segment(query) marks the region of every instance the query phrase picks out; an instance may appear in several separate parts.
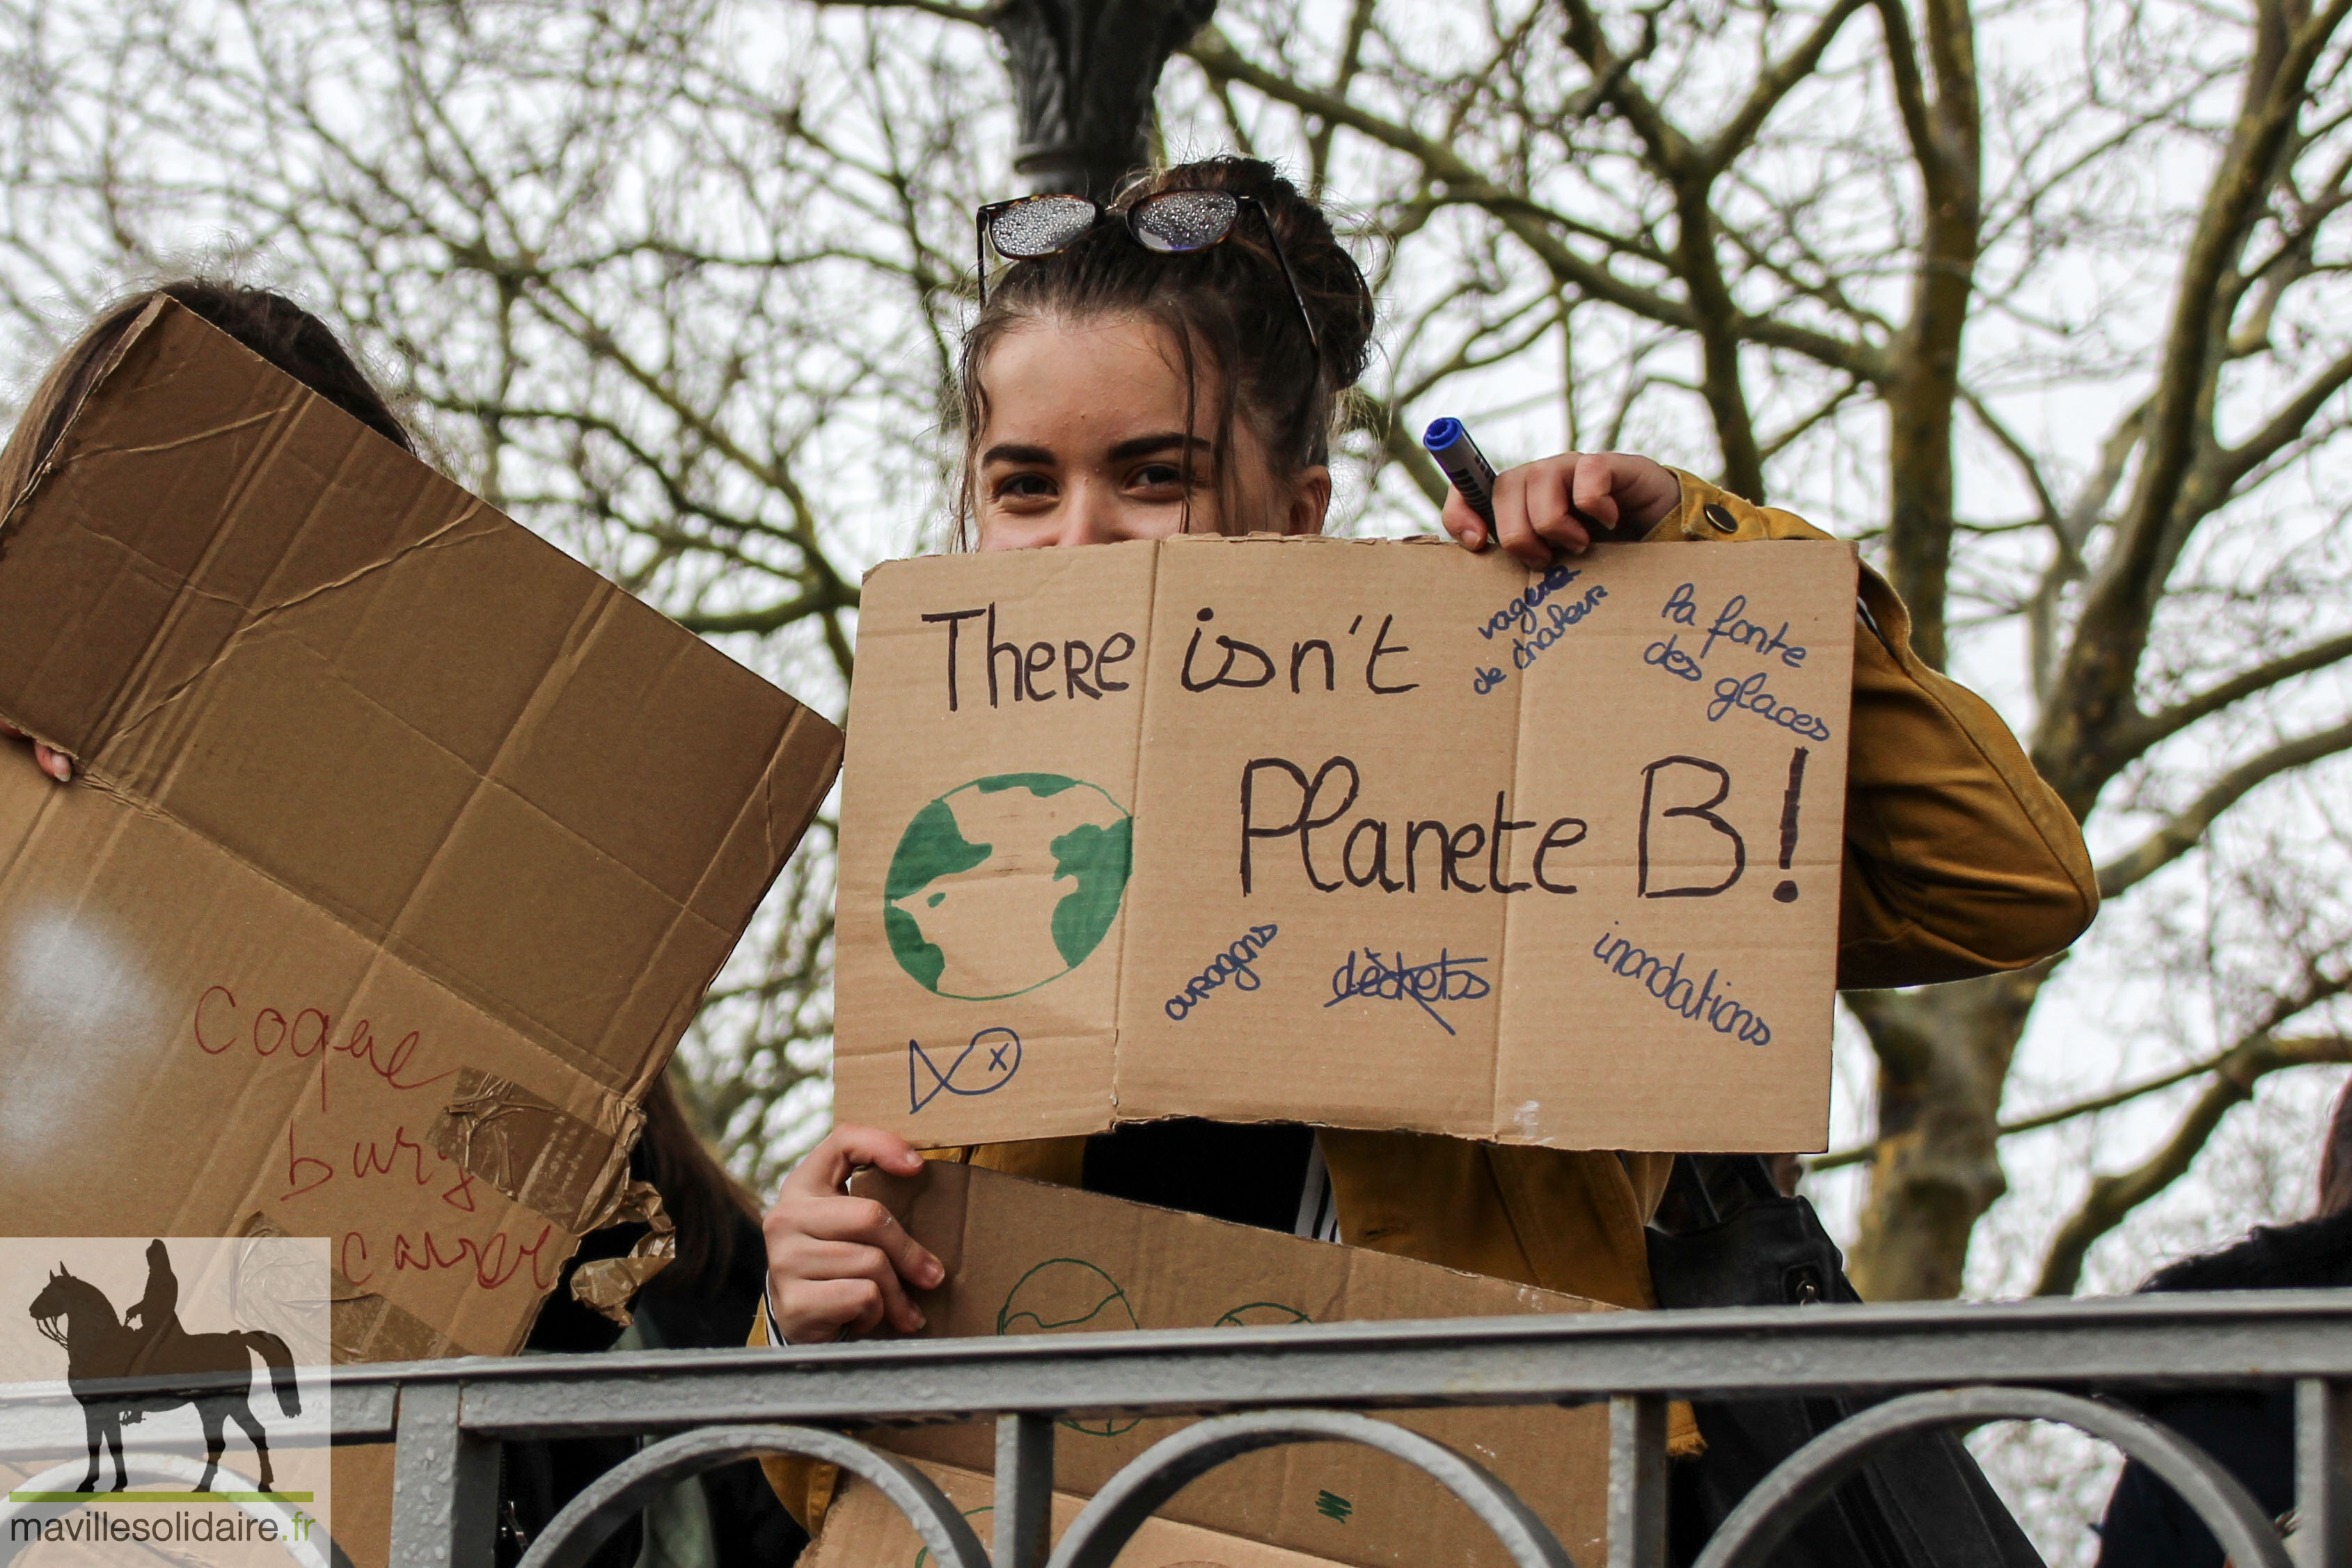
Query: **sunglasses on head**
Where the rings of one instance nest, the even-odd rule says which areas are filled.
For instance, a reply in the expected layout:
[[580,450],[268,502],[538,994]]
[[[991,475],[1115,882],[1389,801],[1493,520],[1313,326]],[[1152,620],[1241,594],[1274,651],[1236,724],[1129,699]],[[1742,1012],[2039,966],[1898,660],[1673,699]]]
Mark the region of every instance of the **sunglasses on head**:
[[1319,338],[1270,215],[1256,198],[1219,190],[1181,188],[1144,198],[1119,214],[1076,194],[1043,194],[988,204],[975,213],[981,304],[985,307],[989,248],[1008,261],[1035,259],[1067,250],[1106,219],[1118,218],[1133,242],[1159,255],[1183,255],[1203,251],[1231,237],[1244,207],[1258,215],[1311,344],[1319,350]]

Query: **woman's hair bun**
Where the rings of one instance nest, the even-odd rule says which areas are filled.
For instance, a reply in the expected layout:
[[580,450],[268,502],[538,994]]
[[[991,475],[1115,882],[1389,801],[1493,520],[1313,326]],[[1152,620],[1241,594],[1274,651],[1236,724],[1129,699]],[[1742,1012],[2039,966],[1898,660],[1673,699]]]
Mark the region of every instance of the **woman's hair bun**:
[[[1255,199],[1270,219],[1315,328],[1328,388],[1336,395],[1354,386],[1368,367],[1375,319],[1374,298],[1360,267],[1339,239],[1321,205],[1305,194],[1272,163],[1253,157],[1218,156],[1178,165],[1139,177],[1122,192],[1116,204],[1122,209],[1165,192],[1192,189],[1218,190]],[[1234,237],[1256,250],[1262,244],[1263,230],[1246,216]],[[1273,286],[1284,288],[1277,270]]]

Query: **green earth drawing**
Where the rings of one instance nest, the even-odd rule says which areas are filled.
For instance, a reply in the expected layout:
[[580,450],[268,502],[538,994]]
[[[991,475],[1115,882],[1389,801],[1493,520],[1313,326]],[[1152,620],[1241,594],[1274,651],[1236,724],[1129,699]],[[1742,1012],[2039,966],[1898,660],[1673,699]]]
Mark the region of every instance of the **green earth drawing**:
[[1314,1320],[1307,1313],[1286,1304],[1270,1301],[1255,1301],[1232,1309],[1217,1318],[1212,1327],[1282,1326],[1297,1323],[1311,1323]]
[[1132,817],[1108,793],[1091,783],[1049,773],[1014,773],[980,779],[948,792],[919,810],[901,835],[887,873],[884,898],[885,932],[899,966],[916,981],[942,997],[977,1000],[1001,999],[1032,990],[1077,968],[1099,945],[1118,915],[1131,866]]
[[[1076,1259],[1050,1259],[1031,1268],[1013,1284],[997,1315],[996,1333],[1001,1335],[1048,1333],[1121,1332],[1137,1330],[1140,1325],[1129,1297],[1118,1282],[1096,1264]],[[1060,1425],[1088,1436],[1118,1437],[1137,1427],[1140,1418],[1066,1418]]]

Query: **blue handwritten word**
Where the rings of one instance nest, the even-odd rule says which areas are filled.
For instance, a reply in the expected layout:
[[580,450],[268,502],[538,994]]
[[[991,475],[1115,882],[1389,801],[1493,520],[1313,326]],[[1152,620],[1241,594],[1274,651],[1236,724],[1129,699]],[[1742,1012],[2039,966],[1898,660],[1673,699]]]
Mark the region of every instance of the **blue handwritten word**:
[[1771,1030],[1761,1018],[1716,988],[1721,972],[1711,968],[1704,982],[1696,982],[1681,972],[1686,955],[1679,952],[1669,965],[1623,938],[1603,932],[1592,949],[1596,957],[1616,976],[1633,978],[1660,1002],[1687,1019],[1702,1020],[1720,1034],[1735,1036],[1744,1042],[1759,1047],[1770,1043]]
[[1267,924],[1254,926],[1213,960],[1202,973],[1189,981],[1181,993],[1168,999],[1163,1008],[1171,1020],[1181,1022],[1194,1008],[1230,979],[1241,990],[1256,990],[1263,983],[1251,965],[1278,933],[1277,925]]
[[1832,730],[1824,720],[1782,703],[1766,689],[1767,673],[1759,671],[1742,680],[1727,676],[1718,680],[1714,688],[1716,695],[1706,707],[1708,720],[1717,721],[1734,707],[1749,711],[1803,737],[1824,742],[1831,738]]
[[1686,681],[1696,683],[1703,677],[1701,667],[1696,659],[1678,646],[1678,632],[1663,641],[1651,643],[1644,651],[1643,662],[1661,668]]
[[[981,1030],[942,1071],[917,1040],[908,1041],[909,1113],[919,1113],[942,1092],[961,1096],[975,1096],[992,1092],[1010,1082],[1017,1071],[1023,1055],[1020,1037],[1011,1029],[996,1027]],[[921,1081],[926,1074],[931,1082],[926,1087]],[[973,1064],[971,1071],[964,1071],[967,1062]]]
[[1532,633],[1538,629],[1533,612],[1548,599],[1581,575],[1580,570],[1571,570],[1563,564],[1553,567],[1544,577],[1493,614],[1486,624],[1479,628],[1481,635],[1490,641],[1498,633],[1516,629],[1523,633]]
[[1488,997],[1492,988],[1484,976],[1472,972],[1468,967],[1487,963],[1486,957],[1454,958],[1443,948],[1439,959],[1416,965],[1408,964],[1401,951],[1387,960],[1368,946],[1360,953],[1352,950],[1332,976],[1332,999],[1323,1004],[1327,1009],[1352,998],[1415,1002],[1452,1037],[1457,1032],[1436,1010],[1433,1003],[1476,1000]]
[[1785,636],[1790,624],[1785,619],[1776,632],[1768,632],[1761,623],[1749,622],[1744,615],[1748,601],[1745,594],[1732,596],[1711,624],[1700,655],[1703,660],[1711,652],[1717,640],[1727,640],[1767,656],[1777,653],[1788,669],[1801,668],[1808,651],[1804,646],[1788,643]]
[[[1531,667],[1540,654],[1558,643],[1567,631],[1587,618],[1598,603],[1608,597],[1605,586],[1596,584],[1589,588],[1576,602],[1553,602],[1545,607],[1540,617],[1530,615],[1530,634],[1512,640],[1512,660],[1515,667],[1522,672]],[[1474,676],[1474,692],[1486,695],[1507,677],[1497,668],[1477,671]]]
[[[1808,652],[1807,648],[1785,640],[1790,622],[1784,620],[1777,631],[1769,631],[1763,624],[1747,620],[1748,599],[1743,593],[1729,599],[1709,625],[1698,656],[1702,661],[1711,653],[1717,641],[1727,641],[1767,656],[1778,654],[1787,668],[1801,668]],[[1680,626],[1696,628],[1697,609],[1693,583],[1685,582],[1675,587],[1659,614]]]

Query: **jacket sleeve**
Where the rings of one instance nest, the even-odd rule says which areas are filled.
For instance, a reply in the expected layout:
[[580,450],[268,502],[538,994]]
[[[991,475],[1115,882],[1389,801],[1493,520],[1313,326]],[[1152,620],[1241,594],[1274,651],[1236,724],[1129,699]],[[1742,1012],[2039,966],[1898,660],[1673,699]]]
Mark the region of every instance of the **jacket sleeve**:
[[[2088,925],[2098,908],[2095,875],[2077,822],[2030,763],[2014,736],[1985,700],[1922,663],[1909,646],[1909,612],[1885,580],[1864,567],[1859,594],[1869,617],[1856,627],[1837,982],[1842,988],[1876,988],[1948,981],[2022,967],[2064,949]],[[1682,503],[1647,539],[1732,542],[1831,537],[1788,512],[1755,506],[1687,474],[1679,474]]]

